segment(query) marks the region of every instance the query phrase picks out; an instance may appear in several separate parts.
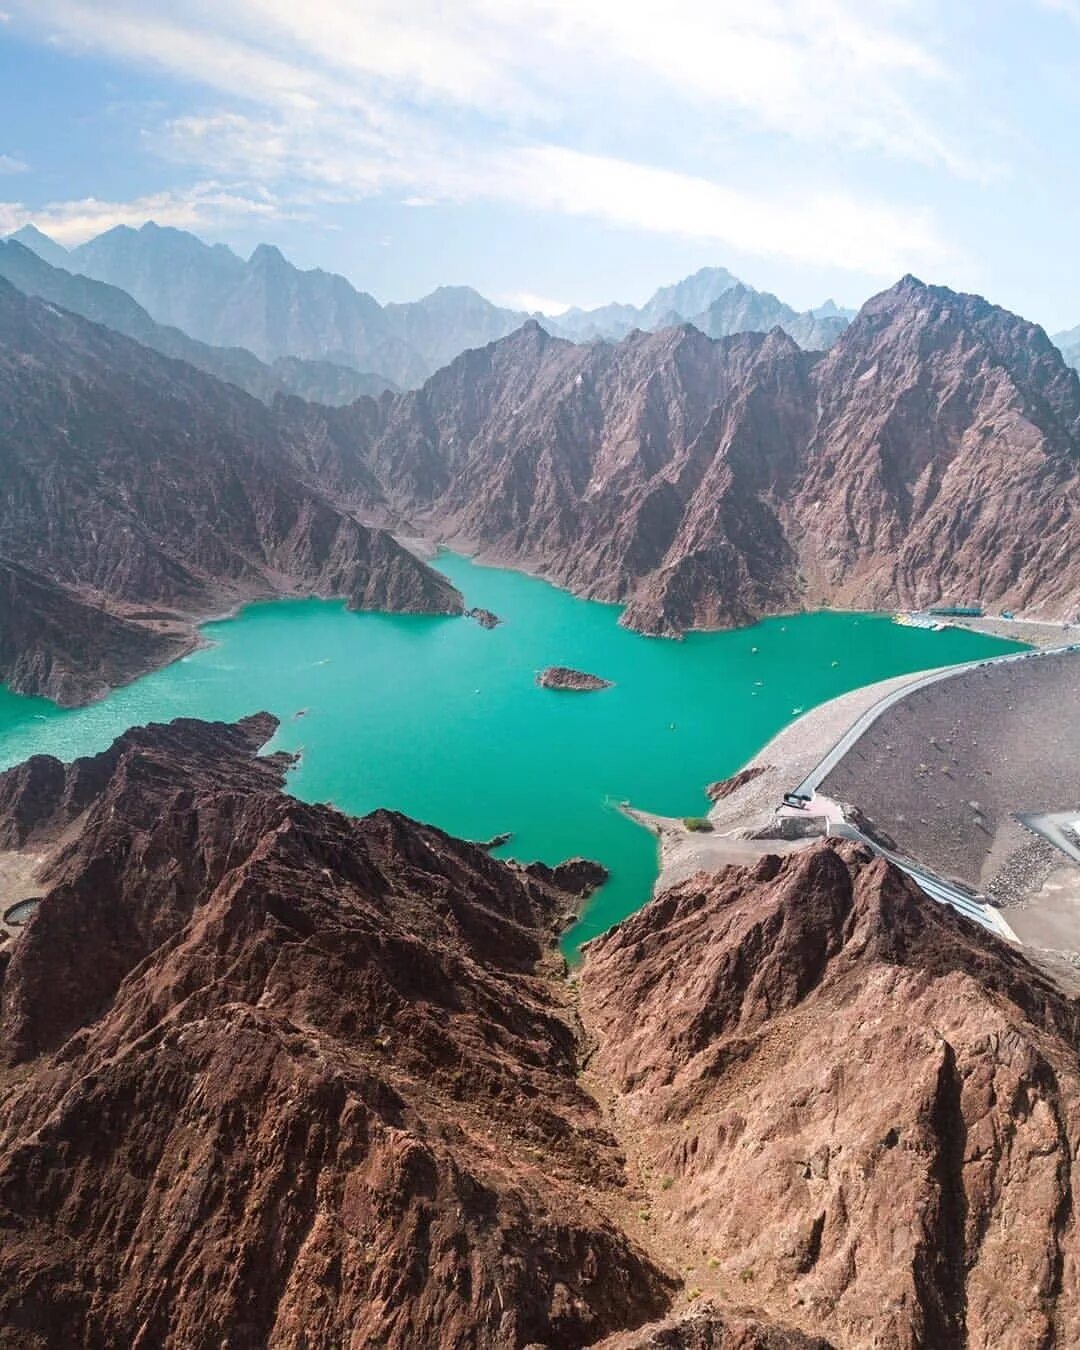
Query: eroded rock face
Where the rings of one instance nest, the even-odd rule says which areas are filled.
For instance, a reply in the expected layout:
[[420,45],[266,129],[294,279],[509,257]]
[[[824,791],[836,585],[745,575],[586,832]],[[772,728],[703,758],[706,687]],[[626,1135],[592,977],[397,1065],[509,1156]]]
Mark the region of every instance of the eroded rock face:
[[490,860],[483,851],[386,811],[358,820],[281,795],[284,757],[256,758],[275,721],[263,716],[232,727],[184,721],[129,732],[104,754],[66,767],[41,758],[0,777],[0,815],[11,838],[48,853],[41,906],[15,945],[3,979],[0,1041],[13,1064],[0,1105],[0,1326],[16,1330],[19,1346],[227,1347],[366,1344],[455,1347],[581,1346],[663,1314],[674,1283],[602,1214],[604,1196],[624,1184],[620,1151],[577,1079],[579,1030],[550,943],[570,898],[546,875]]
[[335,429],[363,422],[364,410],[320,410],[286,399],[273,411],[232,387],[56,307],[24,296],[0,279],[0,663],[0,680],[22,693],[46,694],[71,705],[85,701],[190,649],[196,640],[192,621],[262,595],[298,594],[345,596],[353,607],[460,614],[463,601],[451,585],[381,531],[365,527],[336,498],[370,496],[369,473],[340,470],[326,489],[316,483]]
[[498,561],[523,564],[582,594],[628,604],[624,622],[650,634],[743,624],[769,613],[828,603],[871,608],[967,601],[1067,619],[1080,610],[1080,383],[1041,329],[984,301],[907,278],[869,302],[825,355],[804,352],[782,330],[710,340],[690,325],[630,335],[620,343],[575,347],[531,324],[485,349],[465,353],[418,390],[393,401],[359,452],[396,506],[433,534],[474,547]]
[[[1080,1335],[1074,1196],[1080,1111],[1079,1010],[1014,950],[918,894],[899,873],[852,845],[821,844],[804,853],[685,882],[588,948],[581,984],[583,1016],[598,1045],[595,1067],[615,1095],[617,1126],[651,1180],[657,1240],[682,1242],[700,1264],[696,1278],[724,1306],[752,1304],[767,1320],[824,1336],[837,1347],[1017,1347],[1074,1344]],[[713,1344],[675,1339],[660,1344]]]
[[258,754],[277,724],[263,714],[230,726],[183,721],[129,731],[103,754],[65,765],[42,755],[0,775],[0,847],[39,856],[40,908],[0,957],[0,1327],[17,1346],[235,1347],[368,1345],[631,1350],[982,1350],[1075,1345],[1080,1337],[1074,1176],[1080,1131],[1080,1009],[1016,951],[919,894],[903,876],[859,846],[831,844],[684,882],[587,948],[580,980],[581,1024],[551,940],[568,910],[604,873],[579,859],[558,868],[512,865],[389,811],[358,820],[281,794],[288,756]]

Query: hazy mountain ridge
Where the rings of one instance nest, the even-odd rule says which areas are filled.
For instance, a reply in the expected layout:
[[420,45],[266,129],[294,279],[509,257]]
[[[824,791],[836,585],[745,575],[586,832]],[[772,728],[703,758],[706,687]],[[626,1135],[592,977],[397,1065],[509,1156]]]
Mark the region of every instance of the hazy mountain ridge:
[[43,257],[14,238],[0,241],[0,274],[23,293],[53,303],[112,329],[165,355],[186,362],[267,402],[284,392],[330,405],[344,404],[364,395],[377,396],[394,385],[386,379],[327,362],[305,361],[295,357],[281,358],[270,367],[243,348],[213,347],[190,337],[180,329],[159,324],[123,290],[47,262]]
[[1067,363],[1075,369],[1080,370],[1080,325],[1071,329],[1055,334],[1052,339],[1061,351]]
[[[217,348],[243,348],[271,366],[284,358],[330,363],[380,375],[399,387],[416,387],[462,352],[511,334],[530,317],[525,312],[497,306],[468,286],[444,286],[419,301],[381,305],[370,295],[355,289],[345,278],[318,270],[300,271],[272,245],[259,245],[246,262],[225,245],[208,246],[192,234],[150,223],[137,230],[121,225],[67,252],[31,226],[11,236],[56,266],[76,271],[125,291],[156,320]],[[642,306],[614,304],[587,311],[576,308],[558,316],[536,316],[551,333],[579,342],[620,340],[635,329],[649,331],[686,322],[710,322],[704,313],[729,290],[738,286],[748,296],[758,295],[724,268],[704,268],[681,281],[661,288]],[[744,305],[744,318],[767,332],[770,317],[788,326],[796,338],[806,332],[814,345],[824,346],[842,322],[839,310],[827,316],[836,324],[817,324],[762,293],[764,310]],[[722,323],[726,331],[749,331],[735,326],[734,310]],[[298,378],[297,392],[312,386]]]
[[796,341],[803,350],[822,350],[831,347],[850,322],[850,318],[840,313],[797,312],[770,293],[757,291],[738,283],[728,288],[701,313],[689,320],[708,336],[716,338],[729,336],[742,332],[766,332],[779,327]]
[[[301,593],[345,596],[355,608],[460,613],[461,599],[450,585],[381,531],[361,524],[315,481],[335,410],[283,399],[276,412],[226,383],[0,282],[0,548],[4,573],[0,679],[21,692],[45,694],[69,704],[85,701],[185,650],[197,640],[193,621],[258,596]],[[364,399],[355,414],[342,409],[343,426],[378,404]],[[355,495],[366,476],[357,468],[351,481]]]

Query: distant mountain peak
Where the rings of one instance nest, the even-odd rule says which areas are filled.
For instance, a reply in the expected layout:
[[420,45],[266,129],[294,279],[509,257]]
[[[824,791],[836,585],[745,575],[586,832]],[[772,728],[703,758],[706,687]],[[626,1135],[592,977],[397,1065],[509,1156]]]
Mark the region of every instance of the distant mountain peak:
[[280,249],[274,245],[266,243],[259,243],[251,254],[249,261],[250,266],[264,266],[285,267],[290,266]]
[[70,257],[67,250],[33,224],[29,223],[9,236],[9,239],[30,250],[52,266],[70,267]]

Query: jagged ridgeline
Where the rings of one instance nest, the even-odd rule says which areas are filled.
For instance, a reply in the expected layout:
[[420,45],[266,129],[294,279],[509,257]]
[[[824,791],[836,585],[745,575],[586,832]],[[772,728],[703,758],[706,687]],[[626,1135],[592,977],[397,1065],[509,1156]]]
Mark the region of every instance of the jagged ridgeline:
[[358,820],[281,794],[288,756],[257,754],[276,726],[263,714],[233,726],[187,721],[129,731],[103,754],[66,766],[41,756],[0,775],[0,862],[33,853],[39,910],[1,963],[4,1094],[0,1100],[0,1321],[11,1345],[294,1346],[580,1347],[757,1350],[1074,1343],[1080,1326],[1074,1205],[1080,1082],[1077,1008],[1014,950],[933,901],[861,845],[820,843],[805,853],[682,883],[587,949],[577,1000],[552,954],[555,934],[577,892],[598,879],[584,868],[519,867],[389,811]]
[[[802,606],[894,607],[973,599],[1060,620],[1080,610],[1080,530],[1076,528],[1080,461],[1080,382],[1040,329],[980,299],[908,279],[870,301],[826,354],[805,352],[780,329],[713,340],[689,324],[584,346],[553,337],[533,320],[511,335],[459,357],[415,391],[330,408],[286,398],[262,405],[234,387],[0,283],[0,374],[6,396],[0,428],[9,468],[0,500],[0,598],[10,617],[0,630],[0,672],[12,687],[76,703],[175,655],[193,642],[192,620],[261,594],[345,594],[358,607],[458,613],[462,601],[443,580],[371,523],[401,527],[536,570],[578,593],[627,605],[624,623],[652,634],[737,624]],[[108,642],[92,637],[93,616],[105,614]]]

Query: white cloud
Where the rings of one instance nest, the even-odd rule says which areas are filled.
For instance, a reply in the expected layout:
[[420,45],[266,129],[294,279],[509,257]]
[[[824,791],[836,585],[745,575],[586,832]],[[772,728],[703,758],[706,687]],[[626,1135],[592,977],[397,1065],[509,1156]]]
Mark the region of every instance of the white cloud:
[[140,197],[127,202],[103,201],[93,198],[50,203],[40,208],[31,208],[19,202],[0,202],[0,235],[5,235],[31,223],[62,244],[72,246],[118,225],[140,226],[150,218],[160,224],[189,229],[204,228],[254,217],[272,218],[291,213],[280,203],[265,194],[242,195],[214,184],[200,184],[186,192],[161,192]]
[[808,198],[767,197],[726,187],[710,180],[547,145],[523,151],[499,164],[490,189],[512,199],[525,196],[539,205],[568,214],[589,216],[655,233],[712,241],[752,253],[780,256],[883,276],[892,276],[917,263],[940,261],[946,253],[926,216],[823,191]]
[[5,154],[0,154],[0,174],[13,174],[26,172],[29,166],[25,161],[18,157],[12,156]]
[[156,66],[239,97],[277,106],[372,108],[390,95],[492,112],[518,126],[529,117],[558,121],[574,94],[603,89],[606,81],[629,80],[632,93],[727,110],[785,137],[873,149],[966,173],[984,168],[942,136],[925,114],[927,92],[948,86],[953,76],[913,23],[930,0],[731,0],[587,0],[454,0],[363,0],[216,0],[173,0],[165,18],[143,0],[18,0],[27,21],[73,46],[94,48]]
[[1042,8],[1049,10],[1063,13],[1076,22],[1080,24],[1080,0],[1036,0],[1036,4]]
[[246,171],[296,194],[298,200],[356,201],[378,193],[398,193],[400,201],[457,202],[483,200],[602,220],[616,226],[718,243],[753,254],[779,256],[890,278],[907,269],[941,263],[948,254],[927,213],[822,190],[807,195],[767,194],[738,189],[701,177],[548,144],[525,144],[512,149],[470,144],[453,137],[439,137],[425,125],[400,120],[388,135],[367,127],[359,137],[352,134],[354,123],[325,116],[309,121],[267,122],[231,115],[225,118],[183,118],[170,127],[173,152],[220,175]]
[[[21,18],[61,43],[158,69],[213,90],[221,106],[148,130],[148,145],[221,185],[213,192],[163,194],[172,223],[200,224],[388,193],[411,207],[447,201],[485,200],[598,219],[626,228],[711,241],[748,251],[887,276],[943,257],[944,249],[926,212],[820,186],[808,193],[784,193],[744,170],[740,182],[638,162],[623,148],[622,99],[664,111],[674,126],[737,134],[747,129],[822,146],[908,159],[956,174],[984,174],[988,167],[943,136],[924,112],[928,94],[951,88],[954,77],[914,24],[930,0],[669,0],[661,7],[645,0],[368,0],[172,0],[167,9],[143,0],[14,0]],[[129,219],[133,203],[70,203],[52,208],[71,238],[95,216]],[[572,148],[587,117],[590,147],[619,144],[619,154]],[[273,184],[272,201],[241,185]]]
[[553,317],[565,313],[572,305],[568,302],[524,291],[518,291],[493,296],[494,302],[507,307],[532,313],[536,312]]

